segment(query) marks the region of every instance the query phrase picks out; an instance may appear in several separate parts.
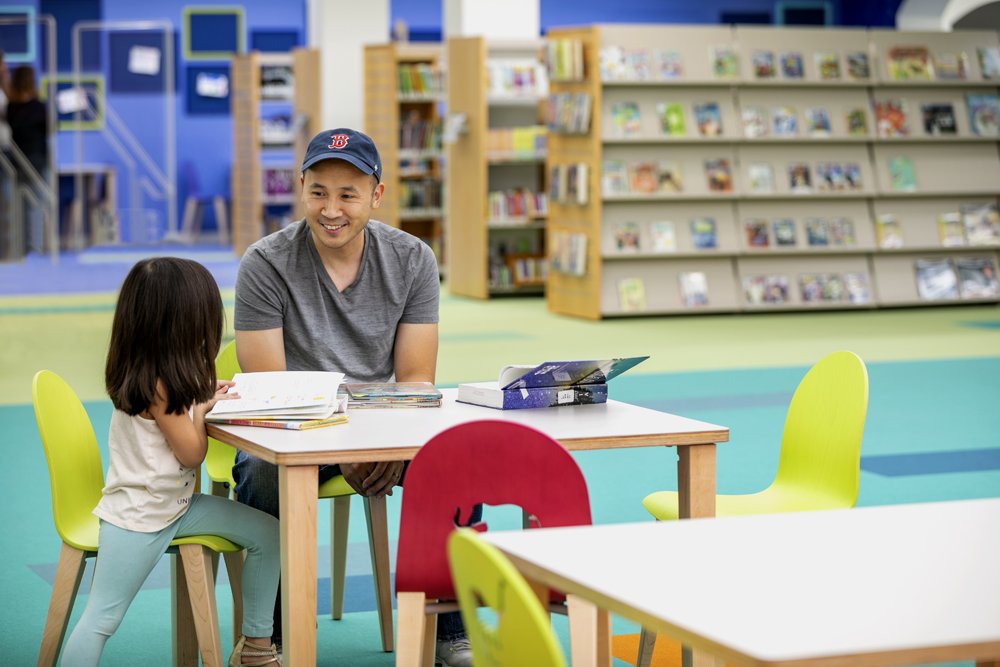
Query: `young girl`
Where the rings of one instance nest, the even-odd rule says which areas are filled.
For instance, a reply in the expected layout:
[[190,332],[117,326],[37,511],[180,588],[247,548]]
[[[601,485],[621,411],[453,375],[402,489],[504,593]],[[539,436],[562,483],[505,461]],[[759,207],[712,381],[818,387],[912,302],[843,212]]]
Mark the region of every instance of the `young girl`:
[[243,634],[228,663],[232,667],[245,663],[259,666],[280,664],[271,638],[272,616],[279,577],[279,532],[276,518],[224,498],[193,493],[198,467],[206,456],[207,444],[204,416],[233,384],[216,380],[214,359],[219,349],[223,323],[223,305],[214,279],[204,267],[190,260],[160,257],[139,261],[122,284],[114,317],[106,371],[106,387],[114,406],[109,435],[110,464],[103,496],[94,512],[100,518],[99,551],[90,596],[84,612],[62,652],[64,666],[98,665],[106,640],[115,632],[135,595],[173,538],[199,534],[219,535],[245,547],[247,552],[242,580],[244,601]]

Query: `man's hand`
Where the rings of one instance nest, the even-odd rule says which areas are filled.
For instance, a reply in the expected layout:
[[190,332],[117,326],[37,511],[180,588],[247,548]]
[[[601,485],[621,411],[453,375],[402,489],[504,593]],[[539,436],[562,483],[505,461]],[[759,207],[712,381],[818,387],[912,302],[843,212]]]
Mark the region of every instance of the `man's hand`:
[[376,463],[365,463],[341,464],[341,472],[350,486],[359,494],[367,496],[382,497],[386,495],[392,495],[392,489],[399,481],[403,473],[404,463],[399,461],[391,462],[384,461]]

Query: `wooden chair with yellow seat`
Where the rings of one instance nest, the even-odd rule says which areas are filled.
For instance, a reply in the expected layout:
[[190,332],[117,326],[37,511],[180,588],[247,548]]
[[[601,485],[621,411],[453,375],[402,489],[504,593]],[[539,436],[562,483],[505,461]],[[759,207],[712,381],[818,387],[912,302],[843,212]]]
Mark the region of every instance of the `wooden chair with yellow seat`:
[[[454,587],[476,667],[519,667],[525,665],[536,667],[564,667],[566,663],[557,639],[552,630],[547,612],[531,587],[503,554],[485,541],[472,528],[462,528],[453,532],[448,538],[448,553]],[[480,606],[485,606],[495,614],[495,625],[486,625],[477,613]]]
[[[718,495],[716,499],[716,517],[850,508],[856,505],[859,490],[860,454],[868,401],[868,374],[863,360],[852,352],[838,351],[828,355],[815,364],[802,379],[792,397],[787,413],[782,436],[777,473],[771,485],[758,493],[735,495]],[[677,520],[679,513],[677,492],[663,491],[647,495],[642,504],[658,520]],[[640,641],[637,666],[647,665],[653,649],[654,635],[643,631]]]
[[[62,543],[37,664],[41,666],[56,665],[84,569],[85,560],[99,554],[99,519],[91,512],[101,499],[104,482],[99,449],[92,425],[83,405],[71,387],[54,372],[43,370],[35,374],[32,385],[34,410],[49,472],[54,523]],[[180,556],[201,658],[204,665],[223,666],[210,553],[241,554],[242,547],[218,536],[201,535],[174,539],[168,552]],[[235,608],[242,603],[242,558],[229,573]],[[192,656],[174,656],[184,662]],[[182,589],[176,593],[183,599],[185,593]],[[239,616],[237,627],[243,622]]]
[[[390,652],[394,647],[387,512],[385,498],[363,497],[364,502],[383,651]],[[319,485],[318,498],[332,498],[331,517],[331,617],[335,620],[342,619],[351,496],[356,493],[341,474]],[[235,485],[232,472],[236,451],[233,447],[209,437],[205,468],[211,483],[210,489],[213,495],[228,496]],[[230,379],[240,371],[234,340],[223,346],[216,360],[216,371],[218,379]]]

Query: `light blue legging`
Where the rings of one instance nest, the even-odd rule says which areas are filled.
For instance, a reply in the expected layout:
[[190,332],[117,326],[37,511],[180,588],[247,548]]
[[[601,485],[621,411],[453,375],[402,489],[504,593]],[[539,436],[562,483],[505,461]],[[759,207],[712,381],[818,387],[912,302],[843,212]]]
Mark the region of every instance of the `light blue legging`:
[[280,574],[279,523],[274,517],[239,503],[215,496],[194,494],[187,510],[176,522],[158,532],[148,533],[126,530],[103,521],[100,525],[99,548],[92,586],[86,608],[62,652],[62,667],[97,666],[107,640],[117,629],[131,602],[163,553],[174,538],[195,535],[218,535],[245,547],[247,552],[242,579],[244,607],[242,633],[250,637],[270,637],[272,632],[272,616]]

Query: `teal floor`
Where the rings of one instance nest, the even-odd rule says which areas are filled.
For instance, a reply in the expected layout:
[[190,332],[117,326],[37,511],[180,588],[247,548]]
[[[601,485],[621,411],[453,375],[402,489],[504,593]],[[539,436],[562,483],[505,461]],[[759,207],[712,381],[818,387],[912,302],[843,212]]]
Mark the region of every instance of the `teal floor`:
[[[867,361],[870,375],[870,402],[864,440],[859,505],[872,505],[1000,496],[1000,312],[994,307],[920,309],[870,312],[682,317],[588,322],[550,315],[540,299],[507,299],[485,303],[448,297],[443,300],[438,382],[443,386],[490,378],[503,363],[538,362],[551,359],[651,354],[652,359],[611,383],[611,397],[728,426],[733,438],[718,451],[718,488],[722,493],[753,491],[766,487],[774,473],[783,419],[790,396],[809,365],[833,349],[853,349]],[[30,404],[30,377],[38,368],[50,368],[66,376],[84,399],[104,451],[110,408],[99,386],[114,294],[98,292],[71,296],[0,296],[0,439],[9,469],[5,489],[7,528],[0,539],[6,561],[0,575],[3,600],[0,623],[8,632],[0,664],[19,666],[35,663],[59,545],[51,520],[48,478]],[[378,636],[361,503],[353,503],[345,619],[329,621],[328,503],[320,503],[318,619],[319,665],[392,666],[394,656],[378,651]],[[604,523],[649,520],[639,501],[650,491],[676,488],[675,452],[665,448],[576,453],[589,485],[594,521]],[[106,665],[169,664],[169,593],[165,560],[139,595],[106,651]],[[488,508],[486,517],[491,529],[517,526],[519,518],[510,508]],[[220,616],[228,634],[228,588],[219,586]],[[389,501],[391,536],[395,540],[400,493]],[[615,633],[636,632],[635,625],[615,618]],[[554,624],[565,643],[567,635],[563,619]],[[77,618],[87,598],[82,594],[73,616]],[[225,298],[231,302],[232,292],[223,284]]]

